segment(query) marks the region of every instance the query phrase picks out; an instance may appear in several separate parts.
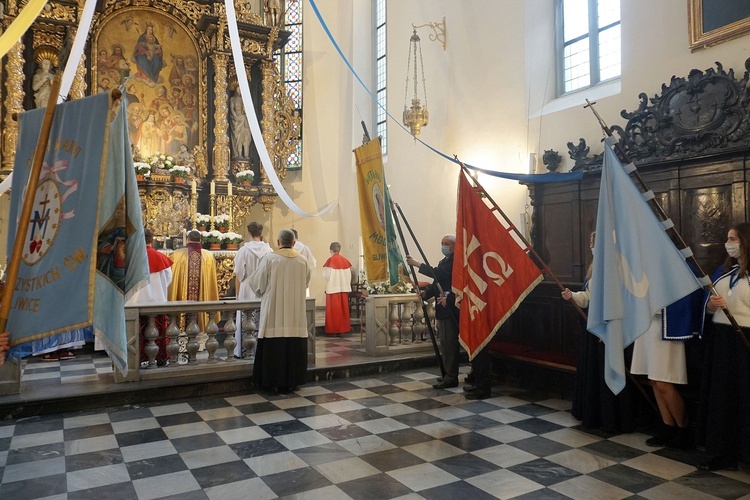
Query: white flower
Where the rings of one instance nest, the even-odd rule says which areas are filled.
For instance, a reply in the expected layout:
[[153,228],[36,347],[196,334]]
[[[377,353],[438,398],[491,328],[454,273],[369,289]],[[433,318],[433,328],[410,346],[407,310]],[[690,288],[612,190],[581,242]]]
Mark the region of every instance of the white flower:
[[149,175],[151,170],[151,166],[147,163],[143,162],[135,162],[134,164],[134,168],[137,174],[144,175]]
[[237,180],[242,181],[246,181],[251,182],[254,178],[254,172],[251,170],[244,170],[237,172],[236,176]]
[[204,214],[196,213],[196,223],[200,223],[205,224],[210,223],[211,219],[210,215]]
[[242,243],[243,241],[243,236],[237,233],[233,232],[229,232],[225,233],[222,233],[225,235],[225,239],[230,243]]
[[169,168],[170,172],[174,175],[185,177],[189,176],[190,172],[190,168],[186,166],[178,165],[174,165]]
[[214,223],[219,224],[224,223],[228,223],[229,221],[229,216],[225,214],[220,214],[215,216],[214,217]]

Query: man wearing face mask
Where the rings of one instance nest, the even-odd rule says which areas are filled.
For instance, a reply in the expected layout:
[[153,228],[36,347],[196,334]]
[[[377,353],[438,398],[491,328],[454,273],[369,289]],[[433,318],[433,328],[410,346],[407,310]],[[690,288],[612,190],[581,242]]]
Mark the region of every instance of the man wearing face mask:
[[441,240],[441,248],[444,258],[439,262],[437,267],[433,268],[417,261],[410,256],[405,257],[408,265],[418,267],[419,272],[434,279],[434,283],[426,287],[423,291],[423,298],[428,299],[436,296],[436,316],[441,349],[445,372],[444,379],[432,386],[437,389],[458,387],[458,376],[460,349],[458,324],[459,310],[455,305],[455,298],[451,286],[455,244],[456,240],[454,235],[445,235]]

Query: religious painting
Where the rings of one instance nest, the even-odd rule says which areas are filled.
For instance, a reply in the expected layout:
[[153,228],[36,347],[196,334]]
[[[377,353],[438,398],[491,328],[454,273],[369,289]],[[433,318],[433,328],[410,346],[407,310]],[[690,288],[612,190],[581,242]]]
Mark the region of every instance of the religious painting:
[[688,20],[690,39],[690,48],[693,52],[746,35],[750,32],[750,3],[745,0],[689,0]]
[[200,70],[198,45],[179,20],[163,12],[143,7],[121,9],[104,21],[92,47],[92,92],[106,92],[118,87],[122,89],[128,102],[128,122],[131,141],[137,148],[144,159],[157,153],[175,156],[179,164],[182,157],[188,158],[194,146],[200,144],[200,103],[199,94]]

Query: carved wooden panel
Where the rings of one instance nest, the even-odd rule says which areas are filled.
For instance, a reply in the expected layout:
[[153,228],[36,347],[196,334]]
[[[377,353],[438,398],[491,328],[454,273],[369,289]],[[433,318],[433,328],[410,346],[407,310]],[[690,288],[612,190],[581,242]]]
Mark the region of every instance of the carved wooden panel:
[[724,244],[729,226],[732,224],[731,219],[732,194],[731,185],[693,189],[683,190],[683,210],[686,220],[682,227],[683,238],[691,247],[698,261],[705,272],[710,274],[725,257]]

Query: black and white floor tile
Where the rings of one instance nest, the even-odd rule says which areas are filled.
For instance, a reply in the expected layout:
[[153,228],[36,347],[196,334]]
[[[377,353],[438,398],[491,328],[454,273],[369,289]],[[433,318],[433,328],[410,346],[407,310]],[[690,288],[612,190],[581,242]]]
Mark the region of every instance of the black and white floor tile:
[[[326,499],[452,498],[597,499],[645,498],[722,499],[750,498],[750,472],[711,473],[695,470],[701,452],[677,452],[645,446],[646,436],[638,433],[608,437],[585,431],[568,412],[570,402],[509,387],[495,387],[490,400],[466,401],[461,389],[434,390],[435,370],[420,370],[310,384],[289,395],[273,396],[251,393],[230,397],[205,397],[147,405],[133,405],[67,414],[48,415],[0,422],[0,499],[105,499],[263,499],[267,498]],[[59,383],[67,377],[96,377],[101,363],[77,360],[32,370],[34,377],[47,383]]]

